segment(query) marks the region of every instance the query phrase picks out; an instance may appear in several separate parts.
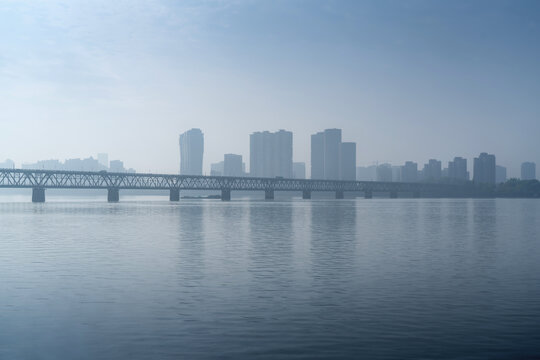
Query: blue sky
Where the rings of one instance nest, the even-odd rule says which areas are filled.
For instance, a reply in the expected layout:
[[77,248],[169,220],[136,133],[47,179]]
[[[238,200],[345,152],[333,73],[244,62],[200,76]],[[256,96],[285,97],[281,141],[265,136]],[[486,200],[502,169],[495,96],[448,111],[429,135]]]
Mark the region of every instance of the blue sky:
[[222,159],[223,153],[240,153],[249,161],[249,132],[284,128],[294,132],[294,161],[309,161],[309,135],[324,128],[342,127],[344,140],[357,142],[359,166],[385,161],[398,165],[409,159],[422,164],[432,157],[446,162],[456,156],[471,158],[484,151],[496,154],[498,163],[509,167],[510,175],[517,176],[521,161],[540,161],[540,1],[159,1],[20,1],[0,0],[0,159],[11,158],[18,164],[39,159],[85,157],[104,151],[140,171],[178,172],[178,134],[194,126],[203,129],[206,143],[205,166]]

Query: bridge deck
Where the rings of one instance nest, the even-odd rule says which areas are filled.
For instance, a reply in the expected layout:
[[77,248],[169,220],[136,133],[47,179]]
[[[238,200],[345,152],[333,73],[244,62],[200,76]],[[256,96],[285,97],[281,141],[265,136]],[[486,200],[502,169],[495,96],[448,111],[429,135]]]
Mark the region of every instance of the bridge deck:
[[377,192],[411,192],[430,191],[443,192],[454,191],[460,187],[455,185],[422,183],[383,182],[357,181],[319,180],[244,177],[201,176],[158,174],[142,174],[99,172],[65,171],[42,170],[0,169],[0,188],[40,188],[63,189],[142,189],[165,190],[175,189],[188,190],[244,190],[248,191],[261,190],[288,191],[342,191]]

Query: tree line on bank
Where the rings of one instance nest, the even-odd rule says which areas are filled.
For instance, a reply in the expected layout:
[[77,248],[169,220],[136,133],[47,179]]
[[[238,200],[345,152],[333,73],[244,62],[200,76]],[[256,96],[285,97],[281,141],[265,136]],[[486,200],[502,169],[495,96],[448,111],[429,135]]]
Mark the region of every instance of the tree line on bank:
[[513,178],[504,182],[493,185],[489,184],[476,184],[471,181],[461,182],[455,182],[441,181],[442,183],[460,185],[464,187],[464,193],[466,196],[479,197],[490,197],[513,198],[540,198],[540,181],[536,180],[521,180]]
[[511,179],[503,183],[497,184],[495,188],[495,196],[500,197],[512,197],[535,198],[540,198],[540,181],[536,180],[527,180]]

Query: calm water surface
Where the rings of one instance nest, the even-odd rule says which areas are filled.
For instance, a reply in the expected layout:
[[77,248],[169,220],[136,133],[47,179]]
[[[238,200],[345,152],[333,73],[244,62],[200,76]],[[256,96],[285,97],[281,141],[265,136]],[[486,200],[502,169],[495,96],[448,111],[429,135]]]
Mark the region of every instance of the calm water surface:
[[273,359],[277,358],[454,359],[487,359],[540,358],[540,200],[433,200],[429,199],[287,200],[268,202],[247,199],[228,202],[187,200],[176,203],[141,200],[112,204],[85,201],[36,204],[25,202],[1,202],[0,212],[0,359]]

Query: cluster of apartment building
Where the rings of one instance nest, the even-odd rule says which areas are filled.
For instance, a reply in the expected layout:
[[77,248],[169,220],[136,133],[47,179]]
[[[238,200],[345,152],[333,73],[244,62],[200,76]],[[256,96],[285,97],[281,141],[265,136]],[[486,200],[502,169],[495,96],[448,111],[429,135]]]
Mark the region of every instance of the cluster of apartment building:
[[[300,178],[305,178],[305,164],[293,162],[293,135],[291,131],[280,130],[276,132],[263,131],[250,134],[250,172],[246,173],[246,165],[243,159],[242,155],[229,153],[224,155],[223,161],[210,164],[210,176],[240,176],[267,177]],[[204,136],[200,129],[192,129],[180,135],[179,143],[180,147],[180,173],[186,175],[203,175],[202,169],[204,146]]]
[[[470,180],[470,174],[467,168],[467,159],[460,157],[455,157],[453,160],[448,162],[448,166],[443,169],[441,160],[431,159],[420,170],[417,163],[412,161],[407,161],[403,166],[393,166],[387,163],[363,167],[357,167],[356,179],[360,181],[414,182],[437,182],[443,179],[457,182]],[[494,154],[481,153],[478,157],[474,158],[473,165],[473,182],[477,183],[494,184],[507,181],[507,171],[506,167],[496,164],[496,158]],[[524,162],[521,166],[521,180],[531,180],[536,179],[536,167],[534,162]]]
[[406,161],[404,165],[400,166],[393,166],[387,163],[365,167],[357,167],[356,178],[361,181],[375,181],[398,182],[410,182],[433,181],[438,181],[443,178],[447,178],[464,181],[469,180],[469,173],[467,170],[467,160],[460,157],[455,157],[454,160],[448,162],[448,167],[443,169],[441,160],[431,159],[424,165],[422,169],[419,169],[418,163],[411,161]]
[[[409,161],[400,166],[393,166],[387,163],[364,167],[356,167],[356,142],[342,142],[342,129],[328,129],[311,135],[311,179],[405,182],[437,182],[442,180],[458,182],[471,180],[466,158],[456,157],[444,168],[441,160],[431,159],[420,169],[417,162]],[[250,149],[249,172],[246,172],[246,166],[241,154],[225,154],[223,161],[211,165],[211,176],[242,176],[263,177],[306,178],[305,162],[293,162],[293,133],[285,130],[274,132],[265,131],[251,133],[250,138]],[[180,173],[186,175],[203,175],[204,135],[200,129],[192,129],[180,135]],[[473,162],[473,182],[478,183],[493,184],[506,181],[506,168],[496,164],[496,159],[494,154],[481,153]],[[535,162],[524,162],[521,167],[521,180],[536,179]]]
[[342,142],[342,129],[327,129],[321,132],[311,135],[311,179],[341,180],[356,180],[356,143],[352,142]]
[[[250,134],[250,150],[249,173],[246,172],[246,167],[241,155],[235,154],[224,154],[224,160],[211,165],[210,176],[242,176],[295,178],[302,179],[306,178],[306,168],[304,162],[293,162],[293,133],[284,129],[274,132],[264,131]],[[311,136],[311,178],[318,179],[341,180],[356,180],[356,144],[352,142],[342,142],[342,129],[328,129]],[[191,129],[180,135],[179,143],[180,147],[180,173],[184,175],[203,175],[202,169],[204,148],[204,135],[200,129]]]
[[[78,171],[91,171],[96,172],[106,170],[104,171],[123,173],[135,173],[135,170],[131,168],[127,169],[124,166],[124,162],[120,160],[113,160],[109,161],[108,153],[99,153],[96,158],[90,157],[82,159],[80,158],[67,159],[63,162],[57,159],[45,160],[41,160],[34,163],[23,163],[21,166],[22,169],[43,170],[55,170]],[[15,163],[11,160],[7,160],[0,164],[0,168],[15,168]]]

